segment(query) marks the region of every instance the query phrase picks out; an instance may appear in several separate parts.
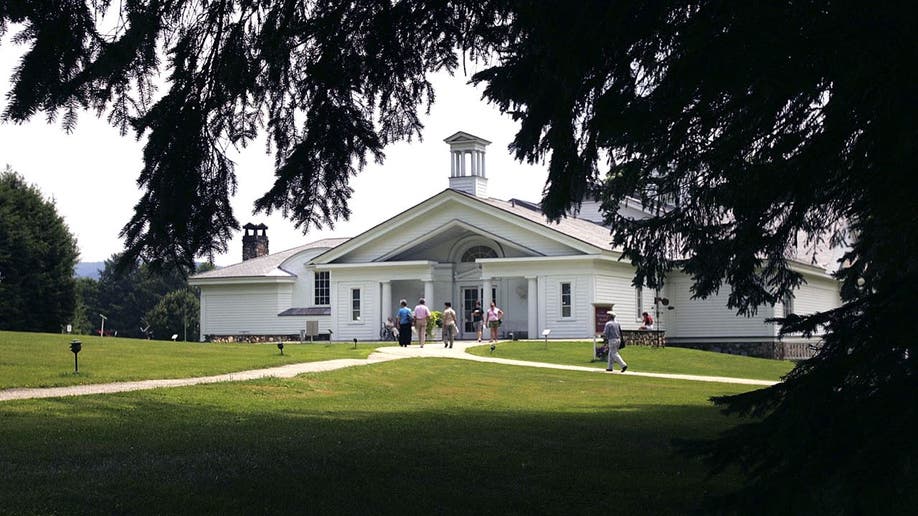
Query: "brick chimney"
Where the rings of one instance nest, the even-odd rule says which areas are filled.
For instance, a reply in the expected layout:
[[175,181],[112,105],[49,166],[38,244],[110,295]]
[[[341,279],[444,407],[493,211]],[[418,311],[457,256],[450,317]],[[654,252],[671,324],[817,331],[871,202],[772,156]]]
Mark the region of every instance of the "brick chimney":
[[269,254],[268,239],[266,234],[267,226],[262,223],[256,225],[248,222],[243,228],[245,232],[243,238],[242,260],[244,261]]

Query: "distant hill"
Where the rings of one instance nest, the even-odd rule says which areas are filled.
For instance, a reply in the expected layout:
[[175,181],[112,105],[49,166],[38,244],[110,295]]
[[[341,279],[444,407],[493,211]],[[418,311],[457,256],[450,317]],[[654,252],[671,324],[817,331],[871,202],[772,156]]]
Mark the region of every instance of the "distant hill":
[[101,270],[104,269],[104,262],[78,262],[74,269],[74,277],[85,277],[98,280],[100,277]]

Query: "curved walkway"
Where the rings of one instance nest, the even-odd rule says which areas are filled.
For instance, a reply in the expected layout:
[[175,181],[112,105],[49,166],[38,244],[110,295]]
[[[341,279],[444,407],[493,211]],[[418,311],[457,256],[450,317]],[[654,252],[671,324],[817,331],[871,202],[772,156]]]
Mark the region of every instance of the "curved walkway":
[[[517,360],[473,355],[465,352],[466,348],[481,345],[476,342],[457,342],[453,349],[447,349],[434,341],[423,348],[416,345],[406,348],[395,346],[379,348],[366,359],[341,359],[293,364],[283,366],[202,377],[174,379],[163,379],[45,388],[19,388],[0,390],[0,401],[59,397],[124,392],[151,389],[248,380],[270,377],[289,378],[305,373],[328,371],[407,358],[427,357],[434,358],[448,358],[520,366],[610,374],[599,368]],[[747,385],[769,386],[778,383],[773,381],[725,377],[641,372],[629,371],[623,376],[632,376]]]

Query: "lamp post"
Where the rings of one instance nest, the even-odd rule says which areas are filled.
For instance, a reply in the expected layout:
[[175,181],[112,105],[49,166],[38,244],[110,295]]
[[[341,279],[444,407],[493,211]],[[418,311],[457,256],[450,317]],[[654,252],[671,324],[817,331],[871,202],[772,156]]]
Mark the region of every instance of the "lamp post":
[[71,341],[70,345],[70,349],[74,355],[75,367],[74,374],[78,374],[78,354],[81,350],[81,341],[75,339]]
[[283,355],[284,355],[284,343],[282,342],[278,342],[277,344],[277,348],[280,350],[280,354]]

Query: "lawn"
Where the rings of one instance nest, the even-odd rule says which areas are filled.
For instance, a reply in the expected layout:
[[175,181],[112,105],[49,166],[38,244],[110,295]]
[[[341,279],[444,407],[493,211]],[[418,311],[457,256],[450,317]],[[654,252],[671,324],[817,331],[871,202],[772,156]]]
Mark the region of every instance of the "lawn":
[[[772,380],[778,380],[794,367],[794,362],[747,357],[680,348],[654,348],[639,346],[628,346],[620,352],[632,371],[703,375]],[[487,344],[470,348],[466,351],[476,355],[532,361],[603,368],[607,365],[606,361],[592,361],[592,342],[528,341],[499,343],[492,354]]]
[[708,480],[702,464],[673,452],[672,438],[707,438],[737,423],[723,416],[707,401],[710,396],[743,391],[743,386],[527,368],[453,360],[409,359],[282,380],[274,379],[117,394],[0,403],[0,473],[0,513],[161,513],[574,514],[607,513],[686,514],[709,496],[737,486],[740,479],[731,472]]
[[[343,358],[366,358],[379,343],[359,343],[356,350],[352,343],[323,343],[287,344],[282,356],[275,344],[227,344],[154,341],[121,338],[13,332],[0,332],[0,389],[15,387],[47,387],[164,378],[178,378],[203,376],[296,363]],[[82,350],[79,354],[79,374],[74,374],[74,357],[69,348],[71,338],[82,340]]]

